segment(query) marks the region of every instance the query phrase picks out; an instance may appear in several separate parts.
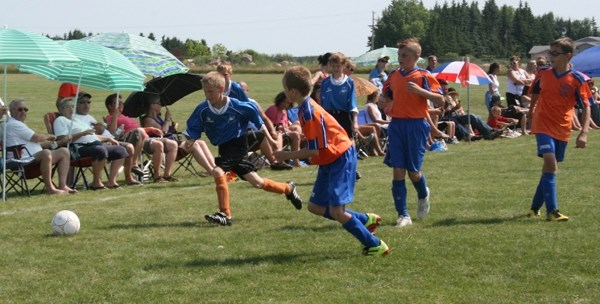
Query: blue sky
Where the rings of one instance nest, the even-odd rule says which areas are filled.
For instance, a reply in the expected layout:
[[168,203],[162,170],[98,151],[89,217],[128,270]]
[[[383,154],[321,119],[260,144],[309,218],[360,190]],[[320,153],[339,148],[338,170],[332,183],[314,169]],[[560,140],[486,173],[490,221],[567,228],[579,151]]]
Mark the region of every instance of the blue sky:
[[[378,18],[384,9],[390,5],[391,0],[308,0],[296,1],[274,0],[253,1],[249,0],[199,1],[183,0],[169,1],[147,0],[143,1],[121,0],[88,1],[62,0],[48,2],[47,0],[3,0],[0,25],[52,35],[62,34],[76,28],[86,33],[110,32],[147,33],[153,32],[158,39],[163,35],[182,39],[191,38],[196,40],[205,39],[210,47],[216,43],[221,43],[231,50],[252,49],[266,54],[286,53],[298,56],[316,55],[328,51],[341,51],[350,56],[357,56],[367,51],[367,39],[373,11]],[[600,23],[600,11],[597,4],[591,0],[578,0],[575,5],[564,5],[563,1],[528,0],[529,5],[536,16],[552,11],[558,17],[580,19],[593,17]],[[495,0],[498,6],[505,4],[515,7],[519,6],[519,0]],[[423,0],[424,5],[428,8],[444,1]],[[485,1],[479,1],[480,9]]]

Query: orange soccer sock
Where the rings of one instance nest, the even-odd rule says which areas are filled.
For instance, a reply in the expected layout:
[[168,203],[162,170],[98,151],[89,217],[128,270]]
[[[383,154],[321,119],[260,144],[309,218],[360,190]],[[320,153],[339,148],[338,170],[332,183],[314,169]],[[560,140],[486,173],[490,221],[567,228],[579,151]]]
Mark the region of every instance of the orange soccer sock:
[[287,183],[277,182],[274,181],[267,178],[263,178],[264,185],[262,190],[266,191],[281,194],[287,193],[291,191],[290,187]]
[[225,213],[229,217],[231,217],[229,192],[226,175],[222,175],[216,178],[215,177],[216,189],[217,197],[219,206],[219,210]]

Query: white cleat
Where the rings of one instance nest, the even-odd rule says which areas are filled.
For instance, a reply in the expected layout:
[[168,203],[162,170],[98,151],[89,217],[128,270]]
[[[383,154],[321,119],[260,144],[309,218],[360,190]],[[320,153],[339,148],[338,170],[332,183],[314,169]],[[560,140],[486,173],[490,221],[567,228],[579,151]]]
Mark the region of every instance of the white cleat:
[[407,226],[412,225],[412,221],[410,217],[411,216],[399,216],[396,223],[396,227],[400,228],[403,227]]
[[427,192],[427,196],[426,197],[422,199],[418,199],[418,203],[417,218],[421,219],[425,218],[428,214],[430,210],[430,201],[429,203],[430,196],[430,192],[428,187],[426,188]]

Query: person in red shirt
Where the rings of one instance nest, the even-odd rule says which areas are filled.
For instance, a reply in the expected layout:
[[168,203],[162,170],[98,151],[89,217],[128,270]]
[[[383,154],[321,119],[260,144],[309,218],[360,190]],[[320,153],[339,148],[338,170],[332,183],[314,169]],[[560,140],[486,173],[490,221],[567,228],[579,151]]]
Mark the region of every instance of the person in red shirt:
[[569,217],[559,212],[558,207],[556,181],[557,163],[563,161],[567,144],[570,136],[575,106],[582,110],[582,128],[576,140],[576,148],[585,148],[587,144],[587,136],[589,129],[590,110],[589,105],[589,88],[582,75],[570,69],[569,62],[573,55],[575,48],[574,42],[568,37],[563,37],[556,40],[551,44],[549,53],[552,63],[552,67],[540,70],[536,76],[530,90],[532,96],[530,108],[531,124],[531,132],[536,136],[538,156],[543,158],[542,175],[535,192],[529,213],[529,217],[539,217],[539,210],[545,202],[548,221],[567,221]]

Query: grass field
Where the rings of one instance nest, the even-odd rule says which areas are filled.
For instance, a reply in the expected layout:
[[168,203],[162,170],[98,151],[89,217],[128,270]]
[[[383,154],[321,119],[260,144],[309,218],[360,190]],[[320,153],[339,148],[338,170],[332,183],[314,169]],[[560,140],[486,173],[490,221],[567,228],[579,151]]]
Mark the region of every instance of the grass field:
[[[384,221],[377,234],[391,246],[393,254],[385,258],[369,258],[361,255],[361,246],[337,224],[309,214],[306,210],[296,211],[284,197],[262,192],[243,182],[230,184],[234,225],[230,227],[211,226],[203,220],[203,214],[216,211],[216,200],[212,179],[178,175],[181,182],[98,192],[81,190],[79,194],[59,197],[36,194],[31,197],[18,197],[11,193],[7,202],[0,205],[0,303],[417,303],[600,303],[598,248],[600,249],[597,164],[600,154],[600,131],[591,131],[587,149],[577,149],[571,144],[557,178],[560,207],[572,219],[564,224],[525,218],[540,173],[541,160],[535,156],[535,139],[531,136],[451,145],[449,151],[427,154],[424,168],[432,193],[432,209],[428,218],[404,229],[394,228],[396,216],[391,197],[391,170],[382,164],[382,158],[372,157],[358,163],[364,178],[357,182],[356,198],[351,208],[380,214]],[[43,131],[42,114],[53,110],[58,83],[27,75],[8,75],[8,99],[24,96],[30,109],[27,123],[35,130]],[[233,75],[249,83],[252,96],[266,106],[281,88],[280,75]],[[82,225],[80,233],[72,237],[51,236],[50,221],[55,212],[68,208],[78,214]],[[314,166],[288,172],[260,171],[263,176],[282,181],[293,179],[298,183],[301,196],[307,201],[315,177]],[[200,91],[171,106],[175,119],[182,123],[203,95]],[[92,113],[96,118],[106,114],[103,101],[108,92],[87,89],[93,96]],[[471,105],[473,112],[483,114],[483,87],[471,87]],[[409,211],[416,213],[416,192],[409,186]],[[460,89],[462,100],[466,98],[465,89]]]

